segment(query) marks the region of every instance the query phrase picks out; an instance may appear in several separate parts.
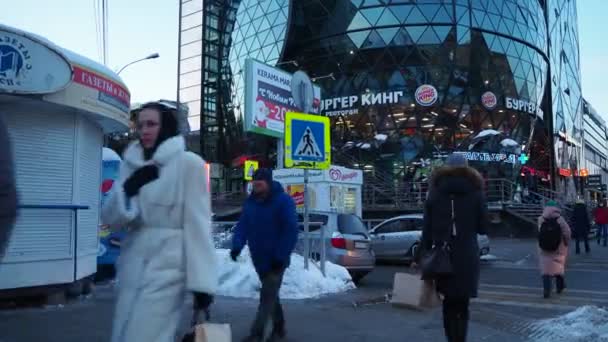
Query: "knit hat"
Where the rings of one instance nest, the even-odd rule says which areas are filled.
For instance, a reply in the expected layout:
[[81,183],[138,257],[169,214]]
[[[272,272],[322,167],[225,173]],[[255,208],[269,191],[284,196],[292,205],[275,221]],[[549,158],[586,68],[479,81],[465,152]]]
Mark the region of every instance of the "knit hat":
[[550,200],[544,205],[547,207],[558,207],[558,203],[554,200]]
[[270,185],[271,185],[273,181],[272,170],[267,168],[259,168],[261,169],[256,170],[253,176],[253,180],[256,181],[265,181]]
[[453,153],[447,158],[446,162],[446,166],[453,167],[468,167],[468,162],[464,155],[461,153]]

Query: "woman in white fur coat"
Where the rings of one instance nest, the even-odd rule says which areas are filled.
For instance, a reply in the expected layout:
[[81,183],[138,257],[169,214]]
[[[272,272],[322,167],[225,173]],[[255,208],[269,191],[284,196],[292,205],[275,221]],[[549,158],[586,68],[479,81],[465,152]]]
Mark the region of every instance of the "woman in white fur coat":
[[185,296],[189,292],[194,294],[195,309],[204,310],[212,303],[214,294],[218,285],[216,256],[211,234],[211,206],[204,161],[196,154],[186,151],[184,138],[180,134],[176,110],[157,102],[143,105],[137,117],[137,128],[140,139],[130,145],[124,154],[119,178],[102,211],[102,222],[115,227],[129,227],[129,232],[121,247],[121,253],[118,263],[118,294],[113,325],[112,342],[173,342],[181,317]]

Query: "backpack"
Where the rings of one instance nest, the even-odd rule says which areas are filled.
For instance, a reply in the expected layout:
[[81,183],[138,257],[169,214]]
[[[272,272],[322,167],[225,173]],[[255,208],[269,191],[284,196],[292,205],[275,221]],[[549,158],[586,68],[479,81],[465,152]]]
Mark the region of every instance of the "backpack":
[[538,239],[539,247],[544,251],[549,252],[553,252],[557,251],[561,243],[562,239],[562,232],[561,227],[558,222],[558,218],[552,218],[550,219],[545,219],[540,228]]

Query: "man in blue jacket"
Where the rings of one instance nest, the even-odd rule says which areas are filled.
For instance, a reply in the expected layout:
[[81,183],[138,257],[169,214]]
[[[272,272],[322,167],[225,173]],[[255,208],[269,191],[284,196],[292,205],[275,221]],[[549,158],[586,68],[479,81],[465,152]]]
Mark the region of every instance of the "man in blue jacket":
[[265,341],[264,331],[267,321],[272,318],[273,328],[271,340],[278,340],[285,337],[285,321],[279,297],[279,293],[284,273],[290,262],[290,257],[296,245],[298,236],[297,215],[293,199],[285,193],[281,184],[272,180],[272,170],[266,169],[258,169],[253,176],[253,192],[245,202],[242,214],[234,233],[231,257],[235,261],[246,244],[248,245],[253,263],[262,285],[259,308],[251,330],[251,335],[244,341]]

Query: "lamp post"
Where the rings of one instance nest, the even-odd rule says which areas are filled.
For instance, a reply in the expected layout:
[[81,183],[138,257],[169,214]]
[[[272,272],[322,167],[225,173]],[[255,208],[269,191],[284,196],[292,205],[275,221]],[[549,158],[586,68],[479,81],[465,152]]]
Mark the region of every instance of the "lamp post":
[[127,64],[120,69],[117,73],[118,74],[119,74],[126,68],[131,65],[145,60],[154,59],[158,58],[160,56],[158,53],[154,53],[149,55],[144,58],[136,60]]

